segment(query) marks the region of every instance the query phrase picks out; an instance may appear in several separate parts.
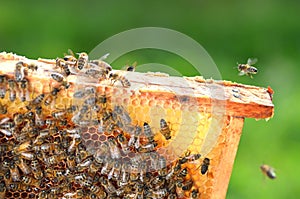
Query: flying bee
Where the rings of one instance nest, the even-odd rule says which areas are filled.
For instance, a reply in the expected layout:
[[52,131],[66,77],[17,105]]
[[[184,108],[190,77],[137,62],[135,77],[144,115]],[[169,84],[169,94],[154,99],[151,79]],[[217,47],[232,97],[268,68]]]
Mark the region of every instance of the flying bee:
[[208,170],[210,163],[210,159],[209,158],[205,158],[202,163],[200,167],[201,167],[200,170],[201,170],[201,174],[204,175]]
[[21,60],[20,62],[17,62],[15,68],[14,74],[16,82],[18,82],[22,81],[26,74],[25,68],[26,69],[24,66],[25,66],[25,62],[24,64]]
[[9,98],[11,102],[15,101],[16,97],[16,94],[18,90],[17,89],[17,85],[15,80],[11,79],[8,80],[9,90]]
[[245,64],[238,64],[238,68],[239,74],[240,76],[244,75],[251,76],[249,77],[253,78],[252,75],[257,73],[258,72],[257,68],[251,65],[254,65],[257,61],[257,59],[255,58],[251,59],[253,58],[248,58],[247,63]]
[[85,69],[88,64],[88,54],[84,52],[81,53],[77,53],[79,56],[77,62],[77,66],[79,70],[82,70],[84,67]]
[[3,98],[5,97],[7,88],[6,89],[7,85],[6,87],[7,77],[4,75],[0,75],[0,98],[4,99]]
[[276,174],[274,168],[271,167],[271,166],[264,164],[260,166],[260,168],[263,174],[270,178],[270,179],[274,179],[276,178]]
[[128,79],[126,79],[123,75],[116,73],[110,73],[109,78],[112,82],[112,85],[114,85],[116,81],[120,81],[123,86],[124,87],[128,88],[128,87],[132,86],[131,85]]
[[161,119],[160,122],[160,131],[161,133],[166,139],[167,140],[171,139],[171,131],[167,123],[164,119]]

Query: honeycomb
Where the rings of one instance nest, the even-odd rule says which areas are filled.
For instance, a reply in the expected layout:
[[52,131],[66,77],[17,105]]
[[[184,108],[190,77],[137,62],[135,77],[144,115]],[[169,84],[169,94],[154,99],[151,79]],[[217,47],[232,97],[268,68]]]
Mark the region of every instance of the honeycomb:
[[33,60],[7,53],[1,53],[0,60],[7,67],[1,67],[0,88],[0,198],[168,198],[221,198],[225,196],[233,162],[243,123],[243,117],[231,116],[212,111],[212,101],[205,96],[201,102],[197,101],[197,96],[184,92],[185,88],[170,90],[159,87],[157,83],[166,77],[154,74],[146,74],[141,77],[146,84],[141,85],[137,79],[132,77],[136,72],[114,71],[105,61],[85,60],[80,55],[77,59],[71,55],[55,60]]

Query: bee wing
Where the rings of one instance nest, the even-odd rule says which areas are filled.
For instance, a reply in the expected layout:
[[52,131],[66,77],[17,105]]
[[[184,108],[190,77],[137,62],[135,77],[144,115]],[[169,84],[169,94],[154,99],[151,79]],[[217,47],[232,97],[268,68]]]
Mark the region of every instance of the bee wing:
[[3,118],[0,122],[0,124],[2,124],[6,122],[11,118],[8,117]]
[[108,53],[104,54],[101,58],[100,56],[99,60],[103,60],[102,61],[106,59],[107,59],[107,58],[110,54],[111,53]]
[[247,63],[249,65],[253,65],[259,60],[256,58],[248,58]]
[[240,71],[238,75],[241,76],[245,75],[245,72],[244,71]]
[[13,134],[9,131],[4,129],[0,129],[0,132],[4,133],[3,134],[7,136],[11,136]]

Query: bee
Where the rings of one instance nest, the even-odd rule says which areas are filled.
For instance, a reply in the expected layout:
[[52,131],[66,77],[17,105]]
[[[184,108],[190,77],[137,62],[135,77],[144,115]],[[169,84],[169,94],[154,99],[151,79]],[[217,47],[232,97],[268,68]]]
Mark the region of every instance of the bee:
[[38,180],[32,177],[25,175],[21,177],[21,182],[25,184],[26,185],[35,186],[39,186],[40,184]]
[[5,104],[3,105],[0,101],[0,114],[6,114],[7,112],[7,105]]
[[109,53],[108,53],[104,55],[100,58],[96,60],[91,60],[89,64],[93,64],[95,65],[106,72],[107,75],[112,69],[112,67],[107,63],[102,60],[105,60],[109,55]]
[[156,146],[159,145],[155,142],[152,142],[144,145],[142,145],[138,148],[138,152],[143,153],[148,153],[154,151]]
[[171,131],[167,123],[164,119],[161,119],[160,122],[160,131],[161,133],[166,139],[167,140],[171,139]]
[[132,133],[130,138],[128,142],[128,146],[134,146],[136,150],[137,149],[140,147],[140,141],[139,137],[142,131],[142,130],[138,125],[133,133]]
[[114,85],[116,81],[120,81],[123,86],[123,87],[127,88],[131,86],[131,85],[128,79],[126,79],[123,75],[116,73],[110,73],[109,78],[112,82],[112,85]]
[[5,198],[6,192],[6,187],[4,182],[0,182],[0,198]]
[[68,49],[68,54],[64,54],[63,60],[70,64],[74,64],[72,65],[76,64],[77,60],[75,57],[75,56],[72,50],[70,49]]
[[103,176],[101,176],[99,181],[100,181],[101,184],[105,189],[107,193],[111,194],[116,192],[116,189],[114,185],[108,180]]
[[92,68],[90,68],[86,70],[85,73],[87,75],[93,78],[98,79],[100,80],[98,81],[101,81],[107,78],[107,76],[106,78],[108,72],[104,70],[100,69]]
[[13,127],[16,125],[12,122],[7,122],[11,119],[7,117],[6,117],[2,119],[1,118],[0,125],[0,132],[6,136],[10,136],[12,135]]
[[22,81],[21,79],[20,87],[21,91],[20,96],[22,102],[27,101],[25,100],[29,100],[29,94],[28,85],[28,81],[25,77]]
[[9,98],[11,102],[15,101],[16,97],[17,89],[17,85],[15,81],[16,80],[10,79],[8,80],[9,90]]
[[57,96],[57,95],[61,89],[59,88],[53,88],[53,90],[49,93],[47,97],[45,98],[44,103],[46,106],[49,106]]
[[12,161],[10,165],[10,170],[9,168],[11,176],[12,180],[12,181],[17,182],[15,181],[20,181],[20,174],[18,169],[14,162]]
[[70,83],[66,81],[63,75],[59,73],[58,73],[54,72],[56,73],[51,73],[52,80],[53,79],[57,82],[62,84],[60,85],[66,88],[64,89],[68,89],[70,87]]
[[25,64],[21,61],[19,62],[17,62],[15,68],[14,74],[16,82],[18,82],[22,81],[26,74],[25,70],[25,66],[24,68]]
[[84,67],[85,69],[88,64],[88,54],[84,52],[81,53],[77,53],[79,56],[77,62],[77,66],[79,70],[82,70]]
[[111,154],[112,159],[119,159],[121,156],[121,154],[116,142],[115,138],[111,137],[109,138],[108,139],[108,143]]
[[0,75],[0,98],[3,98],[1,99],[5,98],[7,88],[6,87],[7,77],[4,75]]
[[91,192],[97,196],[97,197],[102,198],[106,198],[106,194],[107,195],[105,191],[100,187],[94,184],[92,184],[92,186],[90,188]]
[[66,162],[69,169],[73,171],[75,168],[76,166],[75,157],[72,153],[72,155],[68,155],[67,157],[67,161]]
[[274,168],[271,167],[271,166],[264,164],[260,166],[260,168],[264,175],[265,175],[271,179],[275,179],[276,178],[276,174]]
[[69,67],[69,66],[66,61],[67,60],[65,60],[61,58],[57,58],[56,61],[56,66],[62,69],[67,76],[71,74]]
[[129,147],[127,138],[122,134],[119,134],[117,137],[119,144],[120,142],[121,148],[124,154],[128,154],[130,151],[130,147]]
[[39,106],[42,102],[44,100],[45,94],[41,94],[39,95],[35,98],[29,102],[29,104],[25,107],[29,110],[30,110],[35,107]]
[[193,184],[193,180],[191,179],[183,183],[182,190],[187,191],[188,191],[192,188]]
[[154,135],[149,124],[145,122],[144,123],[143,125],[144,129],[144,133],[150,143],[154,142]]
[[210,163],[210,159],[209,158],[205,158],[202,163],[200,167],[201,167],[200,170],[201,170],[201,174],[204,175],[208,170]]
[[187,151],[184,156],[185,157],[179,158],[178,162],[181,164],[187,163],[188,162],[192,162],[199,159],[201,156],[201,154],[190,154],[190,151]]
[[257,73],[258,72],[257,68],[251,65],[254,65],[257,61],[257,59],[255,58],[252,59],[250,58],[249,57],[246,64],[238,64],[238,68],[239,74],[240,76],[244,75],[251,76],[249,77],[253,78],[252,75]]
[[19,158],[19,156],[16,156],[12,159],[16,162],[15,163],[25,175],[27,175],[31,173],[31,168],[26,164],[22,158]]
[[65,117],[66,113],[65,111],[54,111],[56,112],[52,112],[52,117],[54,117],[56,119],[63,119]]
[[127,65],[124,67],[126,71],[134,72],[136,68],[137,62],[132,63],[134,64],[128,65]]
[[190,199],[198,199],[200,195],[199,191],[196,189],[192,189],[190,196]]

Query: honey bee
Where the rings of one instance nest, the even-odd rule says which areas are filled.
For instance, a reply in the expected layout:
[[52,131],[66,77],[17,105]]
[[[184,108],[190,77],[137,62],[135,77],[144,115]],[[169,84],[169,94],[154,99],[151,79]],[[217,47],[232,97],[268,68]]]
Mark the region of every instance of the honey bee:
[[52,117],[54,117],[56,119],[62,119],[66,116],[66,112],[64,111],[54,111],[56,112],[52,112]]
[[6,190],[5,183],[4,182],[0,182],[0,198],[5,198]]
[[11,136],[12,135],[13,127],[16,125],[12,122],[7,122],[11,119],[7,117],[6,117],[2,119],[1,118],[0,125],[0,132],[7,136]]
[[184,157],[178,159],[180,160],[178,160],[180,164],[183,164],[188,162],[192,162],[199,159],[201,156],[201,154],[190,154],[190,151],[187,151],[184,156]]
[[20,96],[22,102],[23,102],[27,100],[29,100],[29,94],[28,85],[28,81],[25,77],[22,81],[21,79],[20,88],[21,89]]
[[51,94],[47,94],[49,95],[45,98],[44,103],[46,106],[49,106],[54,100],[61,89],[59,88],[53,88],[53,90],[49,93]]
[[92,60],[91,59],[90,64],[94,64],[95,65],[101,69],[107,72],[105,73],[108,74],[112,69],[112,68],[109,64],[102,60],[105,60],[109,55],[109,53],[108,53],[104,55],[100,58],[96,60]]
[[15,67],[15,71],[14,74],[16,82],[18,82],[22,81],[25,76],[26,72],[25,71],[25,66],[24,68],[25,64],[21,61],[19,62],[17,62]]
[[105,189],[107,193],[111,194],[116,192],[116,189],[114,185],[108,180],[103,176],[101,176],[99,181],[100,181],[101,184]]
[[87,67],[88,63],[88,54],[84,52],[80,53],[76,53],[79,55],[77,62],[77,66],[79,70],[83,70],[82,69]]
[[275,179],[276,178],[276,174],[274,168],[271,167],[271,166],[264,164],[260,166],[260,168],[263,174],[267,176],[267,177],[271,179]]
[[202,163],[201,165],[201,169],[199,170],[201,170],[201,174],[204,175],[208,170],[210,163],[210,159],[209,158],[205,158]]
[[119,134],[117,137],[119,144],[120,142],[121,148],[124,154],[128,154],[130,151],[130,147],[129,147],[127,138],[122,134]]
[[7,77],[4,75],[0,75],[0,98],[4,99],[3,98],[5,97],[7,88],[6,87]]
[[67,157],[67,161],[66,162],[69,169],[73,171],[75,168],[76,166],[75,157],[72,153],[72,155],[68,155]]
[[62,69],[67,76],[71,74],[69,67],[69,66],[66,61],[67,60],[65,60],[61,58],[57,58],[56,61],[56,66]]
[[36,159],[35,159],[31,161],[31,166],[32,172],[34,176],[35,179],[42,179],[44,175],[43,170],[42,172],[41,167],[39,161]]
[[144,126],[143,124],[144,129],[144,133],[150,143],[154,142],[154,135],[149,124],[145,122],[144,121]]
[[198,199],[200,195],[199,191],[196,189],[192,189],[190,196],[190,199]]
[[121,156],[121,154],[116,142],[115,138],[111,137],[108,139],[108,143],[111,154],[112,159],[119,159]]
[[248,58],[247,63],[245,64],[238,64],[238,68],[239,74],[240,76],[244,75],[251,76],[249,77],[253,78],[252,75],[257,73],[258,72],[257,68],[251,65],[254,65],[257,61],[257,59],[255,58],[251,59],[253,58]]
[[138,63],[135,62],[131,65],[126,66],[126,71],[134,72],[136,67],[136,64]]
[[4,106],[0,101],[0,114],[6,114],[7,112],[7,105],[5,104]]
[[18,169],[14,162],[12,161],[10,165],[10,172],[12,180],[12,181],[17,182],[15,181],[20,181],[20,174]]
[[53,78],[56,82],[61,83],[61,87],[62,86],[66,89],[68,89],[70,87],[70,83],[66,81],[64,76],[62,74],[58,73],[54,72],[56,73],[51,73],[52,80]]
[[143,153],[148,153],[154,151],[156,146],[159,145],[155,142],[150,142],[152,143],[148,143],[144,145],[142,145],[138,148],[138,152]]
[[31,173],[31,168],[24,162],[22,158],[19,158],[19,156],[15,156],[13,160],[15,161],[15,163],[25,175],[27,175]]
[[15,81],[13,79],[9,79],[8,81],[9,89],[9,98],[11,102],[14,102],[16,98],[17,89],[17,85]]
[[32,177],[25,175],[21,177],[21,182],[25,184],[26,185],[35,186],[39,186],[39,180],[36,179]]
[[35,98],[29,102],[29,104],[25,107],[29,110],[31,110],[31,109],[36,107],[40,105],[44,99],[45,95],[46,94],[41,94],[39,95]]
[[110,73],[109,78],[112,82],[112,85],[114,85],[116,81],[120,81],[123,86],[123,87],[127,88],[131,86],[131,85],[128,79],[126,79],[123,75],[116,73]]
[[91,192],[97,196],[97,197],[102,198],[106,198],[106,194],[107,195],[105,191],[100,187],[96,185],[93,184],[90,188]]
[[160,122],[160,131],[161,133],[166,139],[167,140],[171,139],[171,131],[167,123],[164,119],[161,119]]
[[137,149],[140,147],[140,141],[139,137],[142,131],[142,130],[138,125],[133,133],[132,133],[130,138],[128,142],[128,146],[134,146],[136,150]]

